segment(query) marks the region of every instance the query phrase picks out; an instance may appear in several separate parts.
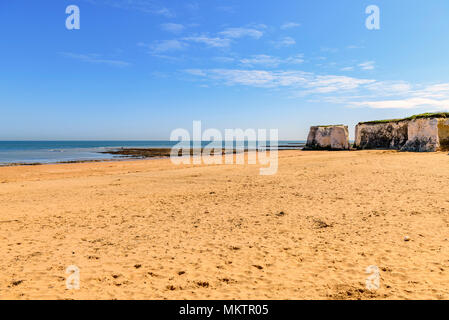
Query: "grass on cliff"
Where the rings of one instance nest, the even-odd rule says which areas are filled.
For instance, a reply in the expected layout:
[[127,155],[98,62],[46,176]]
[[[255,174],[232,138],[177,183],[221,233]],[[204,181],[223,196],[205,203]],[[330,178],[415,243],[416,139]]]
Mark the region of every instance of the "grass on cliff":
[[359,124],[376,124],[392,122],[411,121],[409,120],[421,119],[442,118],[449,118],[449,112],[440,112],[438,113],[425,113],[411,116],[406,118],[398,119],[377,120],[364,122],[360,122]]
[[326,128],[327,127],[341,126],[345,126],[342,124],[339,124],[335,125],[317,125],[316,127]]

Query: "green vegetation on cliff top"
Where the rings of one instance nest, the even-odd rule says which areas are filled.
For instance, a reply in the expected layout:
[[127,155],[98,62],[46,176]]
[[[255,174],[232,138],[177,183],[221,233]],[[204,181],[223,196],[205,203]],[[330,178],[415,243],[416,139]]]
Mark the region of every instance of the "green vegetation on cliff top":
[[449,112],[441,112],[437,113],[425,113],[411,116],[406,118],[400,119],[396,119],[378,120],[363,122],[359,122],[359,124],[376,124],[392,122],[411,121],[409,120],[421,119],[442,118],[449,118]]
[[342,124],[339,124],[335,125],[318,125],[314,127],[319,127],[324,128],[328,127],[345,126]]

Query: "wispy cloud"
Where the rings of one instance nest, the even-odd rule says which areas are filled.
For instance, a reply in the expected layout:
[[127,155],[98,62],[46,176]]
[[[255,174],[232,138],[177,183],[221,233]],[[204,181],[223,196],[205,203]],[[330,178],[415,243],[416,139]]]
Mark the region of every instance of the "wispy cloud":
[[257,39],[261,38],[264,34],[263,31],[253,28],[247,28],[242,27],[238,28],[228,28],[221,32],[218,33],[225,38],[229,38],[234,39],[245,37],[251,37]]
[[431,111],[442,110],[449,110],[449,99],[443,100],[430,99],[422,98],[407,98],[409,99],[395,100],[369,101],[357,102],[352,103],[353,106],[357,106],[373,108],[378,109],[409,109],[424,108],[431,109]]
[[449,96],[449,83],[439,83],[441,84],[436,84],[430,85],[416,91],[415,94],[417,94],[423,97],[430,98],[448,98]]
[[162,29],[168,32],[175,33],[175,34],[180,33],[185,29],[184,25],[175,23],[165,23],[160,25]]
[[141,42],[137,44],[138,46],[148,48],[150,53],[155,54],[163,53],[167,52],[176,51],[182,50],[187,47],[187,44],[175,39],[171,40],[167,40],[157,41],[151,44],[148,44]]
[[[260,24],[258,25],[250,25],[250,27],[228,28],[213,35],[207,33],[193,34],[175,39],[169,40],[161,40],[153,42],[151,45],[140,43],[139,45],[149,47],[153,54],[156,53],[179,50],[186,48],[189,43],[194,43],[203,44],[211,48],[228,48],[235,41],[240,38],[247,37],[258,39],[263,36],[264,32],[260,30],[267,27],[264,25]],[[160,25],[161,28],[169,32],[176,33],[182,33],[186,28],[184,25],[175,23],[165,23]],[[189,27],[198,26],[196,24],[192,25],[188,25]]]
[[186,4],[186,8],[191,11],[197,11],[201,8],[200,7],[198,2],[191,2]]
[[194,42],[198,43],[202,43],[210,47],[222,48],[227,47],[231,44],[231,40],[227,38],[215,37],[211,37],[207,35],[197,35],[195,36],[185,37],[181,40]]
[[231,63],[235,61],[236,59],[232,57],[228,57],[221,56],[217,57],[214,57],[213,60],[214,60],[221,63]]
[[118,67],[126,67],[131,65],[131,64],[125,61],[120,60],[106,59],[102,58],[102,55],[96,54],[82,54],[67,52],[61,52],[60,54],[68,58],[70,58],[85,62],[99,64],[104,64],[113,66]]
[[230,14],[235,13],[236,9],[234,6],[219,6],[215,9],[222,12],[230,13],[232,13]]
[[288,47],[296,44],[296,40],[291,37],[287,36],[288,37],[284,37],[276,41],[272,41],[271,43],[277,48]]
[[[349,107],[360,107],[382,109],[410,109],[425,108],[430,111],[438,111],[449,110],[449,83],[441,83],[425,85],[421,84],[413,84],[403,81],[381,81],[370,79],[328,74],[318,74],[295,70],[270,70],[226,69],[190,69],[184,71],[201,81],[210,84],[232,86],[245,86],[259,88],[270,88],[287,90],[286,92],[293,97],[309,97],[309,101],[339,104]],[[259,54],[242,62],[254,64],[260,63],[276,65],[281,63],[281,59]]]
[[371,70],[375,69],[375,65],[374,67],[375,62],[373,61],[368,61],[364,62],[357,65],[363,70]]
[[404,96],[411,95],[414,90],[411,84],[407,82],[403,81],[377,81],[367,86],[370,91],[375,93],[375,95],[386,97],[395,96]]
[[168,18],[172,18],[176,16],[174,12],[173,12],[169,9],[165,7],[161,8],[149,12],[154,13],[161,15],[162,15]]
[[134,10],[146,13],[161,15],[166,17],[171,18],[175,17],[175,13],[171,10],[166,7],[159,5],[156,1],[150,0],[83,0],[92,4],[101,5],[105,5],[117,8],[129,10]]
[[248,58],[241,59],[240,62],[245,65],[254,66],[276,67],[282,64],[300,64],[304,62],[303,55],[300,54],[283,59],[281,58],[263,54],[255,55]]
[[253,55],[253,56],[249,58],[241,59],[240,62],[246,65],[262,65],[270,67],[276,67],[282,62],[279,58],[261,54],[262,55]]
[[366,47],[359,45],[358,45],[350,45],[345,48],[350,49],[362,49]]
[[287,22],[283,24],[282,24],[280,28],[284,30],[294,28],[300,27],[301,25],[301,24],[294,22]]
[[337,48],[322,47],[319,49],[323,52],[330,53],[337,53],[339,51],[338,48]]
[[259,25],[254,27],[249,28],[245,27],[232,28],[228,28],[220,32],[215,36],[211,36],[207,34],[195,35],[187,37],[182,38],[182,40],[187,41],[206,44],[209,47],[213,47],[220,48],[229,47],[233,40],[245,37],[250,37],[256,39],[258,39],[262,37],[264,33],[260,29],[266,26],[262,25]]
[[405,82],[391,83],[393,82],[379,82],[370,87],[376,92],[376,96],[363,97],[357,101],[353,101],[349,104],[356,107],[365,107],[379,109],[406,109],[425,108],[430,111],[449,111],[449,83],[442,83],[426,85],[419,84],[415,86]]
[[350,90],[355,89],[362,85],[368,84],[374,82],[374,80],[353,78],[351,77],[330,75],[316,75],[313,73],[301,71],[278,71],[256,70],[228,69],[209,69],[205,70],[199,69],[190,69],[185,71],[190,74],[200,76],[229,85],[241,85],[257,87],[264,87],[268,88],[285,87],[304,90],[308,93],[327,93],[342,90]]

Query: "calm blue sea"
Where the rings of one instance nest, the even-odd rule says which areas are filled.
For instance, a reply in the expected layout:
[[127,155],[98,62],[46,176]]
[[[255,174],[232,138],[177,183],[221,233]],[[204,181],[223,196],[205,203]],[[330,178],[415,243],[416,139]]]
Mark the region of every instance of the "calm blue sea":
[[[71,161],[96,160],[101,160],[114,159],[118,157],[113,155],[100,153],[105,151],[112,150],[119,148],[170,148],[178,142],[171,141],[0,141],[0,165],[12,163],[51,163]],[[279,146],[290,146],[294,147],[305,142],[303,141],[279,141]],[[209,142],[203,141],[201,145],[206,146]]]

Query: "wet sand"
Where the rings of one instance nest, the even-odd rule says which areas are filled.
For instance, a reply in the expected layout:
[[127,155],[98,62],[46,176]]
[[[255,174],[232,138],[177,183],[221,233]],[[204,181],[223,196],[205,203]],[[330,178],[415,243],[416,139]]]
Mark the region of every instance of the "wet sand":
[[[233,165],[175,166],[168,159],[123,161],[8,167],[0,167],[0,299],[330,299],[449,299],[449,156],[445,153],[403,153],[391,151],[311,152],[294,150],[279,152],[279,170],[275,176],[259,176],[259,165]],[[376,265],[380,271],[380,289],[370,291],[365,288],[366,267]],[[80,290],[66,289],[66,269],[70,264],[80,268]]]

